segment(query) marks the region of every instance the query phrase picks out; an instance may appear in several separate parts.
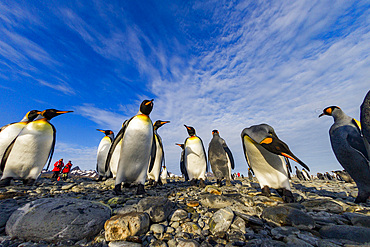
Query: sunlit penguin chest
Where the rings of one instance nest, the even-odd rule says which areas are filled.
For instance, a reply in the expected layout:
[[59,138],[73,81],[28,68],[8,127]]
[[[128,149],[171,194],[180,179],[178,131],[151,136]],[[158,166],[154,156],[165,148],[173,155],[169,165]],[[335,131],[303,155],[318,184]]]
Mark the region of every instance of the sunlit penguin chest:
[[260,145],[251,140],[248,136],[244,136],[244,143],[247,153],[248,158],[251,166],[262,188],[265,184],[266,185],[272,188],[290,188],[284,161],[283,157],[281,157],[268,151]]
[[194,136],[189,138],[188,138],[185,144],[185,165],[190,179],[195,178],[200,178],[199,176],[203,177],[205,173],[206,167],[206,161],[204,151],[201,140],[198,137]]

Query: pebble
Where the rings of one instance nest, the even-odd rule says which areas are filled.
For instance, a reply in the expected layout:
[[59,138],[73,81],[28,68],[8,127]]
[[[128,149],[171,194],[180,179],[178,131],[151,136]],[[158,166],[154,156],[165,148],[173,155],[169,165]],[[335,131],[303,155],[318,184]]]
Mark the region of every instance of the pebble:
[[[188,246],[320,246],[339,246],[364,245],[368,244],[370,208],[370,203],[354,204],[354,196],[358,194],[355,186],[337,181],[299,181],[294,178],[291,182],[293,194],[297,202],[285,204],[273,189],[269,198],[262,195],[258,183],[250,183],[248,179],[239,178],[231,182],[234,186],[216,186],[215,180],[208,180],[206,188],[191,187],[189,182],[178,179],[169,179],[167,184],[155,187],[145,186],[146,195],[137,196],[135,187],[123,189],[123,195],[117,196],[113,195],[114,180],[109,179],[100,183],[87,178],[75,178],[57,182],[41,177],[38,181],[39,186],[25,186],[17,180],[10,187],[0,188],[0,246],[94,246],[98,247],[115,246],[159,246],[163,247]],[[70,199],[87,201],[107,208],[113,215],[104,220],[106,228],[101,226],[94,236],[88,237],[80,236],[73,239],[57,239],[51,242],[46,239],[21,239],[16,236],[12,237],[5,231],[5,226],[12,214],[29,203],[34,203],[41,199],[68,201]],[[81,217],[75,217],[75,223],[81,223],[80,228],[88,224],[81,222]],[[113,240],[113,234],[119,237]]]

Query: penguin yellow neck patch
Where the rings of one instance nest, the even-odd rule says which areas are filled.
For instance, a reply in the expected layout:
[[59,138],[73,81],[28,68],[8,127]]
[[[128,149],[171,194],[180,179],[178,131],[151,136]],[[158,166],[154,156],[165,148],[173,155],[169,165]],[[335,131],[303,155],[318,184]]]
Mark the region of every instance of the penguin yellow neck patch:
[[149,118],[147,115],[143,114],[140,114],[136,116],[139,118],[145,120]]
[[194,140],[198,138],[196,136],[192,136],[188,138],[191,140]]

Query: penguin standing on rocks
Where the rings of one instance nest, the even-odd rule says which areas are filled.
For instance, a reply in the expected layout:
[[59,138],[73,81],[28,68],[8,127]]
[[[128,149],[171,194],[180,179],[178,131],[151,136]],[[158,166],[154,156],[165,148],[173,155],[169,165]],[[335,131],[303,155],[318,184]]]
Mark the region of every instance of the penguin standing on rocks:
[[156,183],[161,183],[160,177],[162,164],[163,163],[165,162],[164,154],[164,150],[161,138],[157,132],[158,129],[165,124],[171,122],[169,121],[165,121],[157,120],[154,124],[153,129],[154,127],[154,133],[156,149],[156,154],[154,164],[152,169],[149,173],[149,169],[147,175],[149,180],[149,184],[152,185],[156,186],[158,184]]
[[322,114],[319,115],[319,117],[326,115],[334,117],[334,123],[330,128],[329,132],[332,149],[338,161],[354,180],[356,182],[358,189],[358,195],[354,202],[357,203],[365,202],[370,196],[370,169],[368,153],[365,144],[364,139],[361,135],[361,128],[359,122],[345,114],[338,106],[331,106],[324,109]]
[[354,182],[354,181],[349,174],[345,171],[331,171],[334,173],[341,179],[339,180],[346,181],[344,182],[349,183]]
[[182,148],[182,150],[180,160],[180,170],[185,179],[185,181],[188,181],[189,179],[189,175],[188,177],[187,171],[185,167],[184,160],[184,144],[179,144],[177,143],[175,144]]
[[248,178],[252,183],[253,180],[253,176],[252,171],[249,167],[248,170]]
[[218,130],[213,130],[212,133],[213,137],[209,144],[208,153],[208,159],[212,169],[213,173],[217,179],[217,183],[220,187],[223,179],[226,179],[226,186],[230,186],[232,185],[230,181],[231,179],[231,169],[235,168],[234,160],[231,152],[226,143],[224,139],[220,137]]
[[299,180],[303,181],[307,180],[306,179],[304,175],[303,172],[298,169],[297,166],[295,166],[296,170],[296,175]]
[[141,103],[139,113],[125,123],[121,130],[122,132],[122,140],[117,172],[115,183],[114,193],[118,195],[122,193],[121,184],[123,181],[125,186],[132,184],[137,184],[137,194],[145,194],[144,186],[149,165],[149,172],[152,170],[156,153],[156,147],[154,137],[154,133],[153,124],[149,116],[153,108],[153,100],[145,100]]
[[317,173],[317,178],[321,180],[325,180],[325,176],[321,173]]
[[294,202],[294,199],[289,182],[286,164],[284,156],[293,160],[309,170],[309,168],[292,153],[287,145],[278,138],[273,128],[266,124],[258,124],[244,129],[241,134],[242,141],[245,157],[248,164],[253,170],[262,190],[262,194],[267,196],[271,195],[269,188],[274,188],[282,197],[285,202]]
[[194,127],[184,125],[188,131],[189,137],[187,137],[184,143],[184,151],[183,155],[184,165],[185,168],[192,186],[195,186],[199,179],[199,187],[205,187],[205,174],[208,170],[206,154],[202,140],[197,136]]
[[310,177],[309,173],[303,168],[302,169],[302,173],[306,181],[307,181],[311,180]]
[[[0,128],[0,162],[7,148],[13,141],[28,123],[34,120],[40,113],[40,111],[36,110],[31,110],[26,114],[20,122],[12,123],[4,126]],[[0,179],[2,174],[2,170],[0,168]]]
[[50,158],[47,169],[48,169],[54,150],[56,138],[56,129],[49,121],[53,118],[64,113],[73,112],[71,111],[61,111],[54,109],[47,109],[42,112],[35,120],[27,124],[7,148],[0,164],[1,170],[3,170],[3,175],[0,181],[0,186],[8,186],[12,179],[22,179],[24,184],[33,184],[41,172],[49,157]]
[[105,134],[105,135],[100,142],[98,147],[97,156],[97,162],[96,169],[99,175],[98,181],[102,181],[104,177],[104,179],[105,179],[110,176],[110,170],[105,171],[107,170],[105,168],[108,152],[114,139],[114,135],[113,131],[109,130],[105,130],[97,129],[99,131]]
[[368,155],[369,158],[370,156],[370,89],[365,97],[363,102],[360,108],[360,120],[362,128],[362,132],[366,149],[367,149]]
[[167,184],[167,177],[169,177],[169,174],[167,169],[165,165],[164,164],[162,171],[160,175],[161,183],[163,184]]

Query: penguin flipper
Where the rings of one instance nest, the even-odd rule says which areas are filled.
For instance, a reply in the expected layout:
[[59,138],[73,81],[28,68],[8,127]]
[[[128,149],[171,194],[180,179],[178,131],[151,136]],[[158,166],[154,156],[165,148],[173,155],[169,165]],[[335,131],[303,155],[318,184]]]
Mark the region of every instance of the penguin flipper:
[[153,132],[153,138],[151,152],[150,159],[149,168],[149,172],[151,172],[154,166],[155,159],[156,153],[156,146],[155,139],[155,135]]
[[348,144],[354,149],[361,153],[369,162],[368,152],[367,154],[367,149],[363,140],[363,138],[354,131],[350,131],[348,134],[347,139]]
[[226,144],[225,142],[225,146],[223,146],[224,149],[226,153],[230,160],[232,170],[233,169],[235,169],[235,165],[232,153],[231,152],[231,151]]
[[244,129],[241,136],[242,140],[242,143],[244,155],[247,163],[253,174],[254,175],[253,169],[252,168],[250,162],[244,142],[245,142],[244,137],[248,134],[244,133]]
[[11,123],[9,124],[8,124],[4,126],[3,125],[0,129],[0,133],[2,131],[9,126],[15,123]]
[[56,131],[55,127],[51,124],[50,125],[52,126],[53,130],[53,140],[51,148],[49,154],[49,160],[46,170],[48,170],[51,162],[54,151],[56,140]]
[[9,145],[6,149],[2,158],[0,165],[0,171],[3,172],[5,168],[6,163],[12,149],[16,140],[16,137]]
[[129,122],[133,119],[125,120],[122,126],[122,127],[116,136],[112,143],[108,152],[108,153],[105,166],[105,171],[103,172],[107,172],[109,168],[110,161],[115,149],[118,144],[122,139],[125,131],[127,127],[128,123]]
[[286,157],[283,158],[285,159],[289,172],[292,173],[292,170],[290,162],[288,158]]

